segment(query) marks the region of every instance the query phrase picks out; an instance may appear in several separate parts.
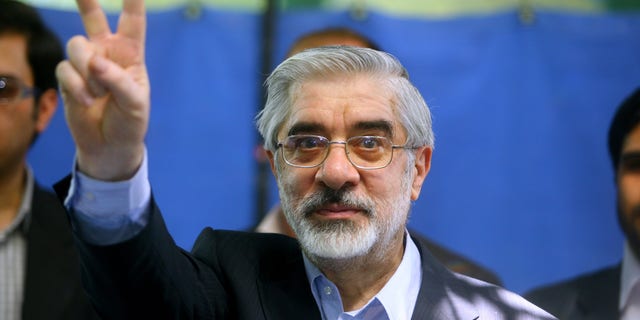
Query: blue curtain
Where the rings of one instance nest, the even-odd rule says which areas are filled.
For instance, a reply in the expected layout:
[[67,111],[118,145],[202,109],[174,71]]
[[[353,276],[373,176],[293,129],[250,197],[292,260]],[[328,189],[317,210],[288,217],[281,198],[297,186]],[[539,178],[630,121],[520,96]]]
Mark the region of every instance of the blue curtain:
[[[443,19],[406,18],[372,11],[356,20],[348,11],[296,11],[278,13],[274,57],[280,61],[293,39],[305,32],[330,26],[349,26],[367,35],[405,64],[415,85],[419,88],[433,113],[436,144],[431,171],[411,215],[411,226],[441,243],[460,252],[496,271],[510,289],[518,292],[618,261],[621,257],[622,239],[615,217],[615,186],[606,146],[607,127],[618,103],[640,83],[640,14],[624,12],[593,15],[538,11],[532,22],[522,22],[516,10]],[[152,116],[147,140],[152,188],[177,244],[188,249],[203,226],[226,229],[249,229],[254,223],[256,170],[254,150],[258,141],[253,119],[261,103],[261,16],[253,13],[205,8],[197,19],[188,19],[181,8],[148,14],[147,57],[152,86]],[[61,109],[28,157],[40,182],[49,185],[66,174],[73,164],[73,147]],[[64,41],[83,30],[77,13],[42,9],[43,16]],[[276,185],[271,182],[271,202],[277,202]]]

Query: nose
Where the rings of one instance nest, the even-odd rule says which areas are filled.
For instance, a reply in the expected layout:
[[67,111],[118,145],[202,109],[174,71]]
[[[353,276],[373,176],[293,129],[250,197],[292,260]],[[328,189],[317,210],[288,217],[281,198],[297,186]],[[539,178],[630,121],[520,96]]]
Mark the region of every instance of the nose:
[[343,144],[332,144],[329,148],[328,155],[324,162],[320,167],[316,175],[316,180],[323,183],[328,187],[334,190],[338,190],[347,185],[356,185],[358,182],[360,177],[358,169],[348,160],[346,153],[346,146]]

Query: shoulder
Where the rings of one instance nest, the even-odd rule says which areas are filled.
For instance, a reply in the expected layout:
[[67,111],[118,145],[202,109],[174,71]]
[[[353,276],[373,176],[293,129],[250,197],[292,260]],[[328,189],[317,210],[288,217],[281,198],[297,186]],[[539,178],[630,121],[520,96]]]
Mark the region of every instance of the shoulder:
[[280,234],[245,232],[241,231],[215,230],[209,227],[203,230],[196,240],[191,253],[197,258],[212,266],[218,266],[227,265],[236,267],[244,265],[263,268],[288,262],[302,265],[302,252],[297,241],[290,237]]
[[[421,311],[435,317],[438,314],[450,314],[453,318],[506,319],[555,319],[555,318],[518,295],[503,288],[483,281],[450,271],[437,261],[423,242],[417,243],[421,255],[423,276],[422,285],[419,296],[419,301],[426,304]],[[438,301],[435,306],[430,301]],[[430,310],[432,308],[438,312]]]
[[493,272],[468,258],[441,245],[413,230],[409,229],[409,233],[416,242],[421,242],[437,260],[450,270],[454,272],[462,274],[494,284],[498,285],[502,285],[500,278]]
[[287,236],[279,234],[224,230],[215,230],[210,227],[206,227],[200,234],[196,240],[192,251],[197,252],[213,250],[217,251],[221,250],[225,251],[229,250],[233,251],[237,248],[253,248],[250,251],[262,252],[272,254],[287,254],[293,252],[301,252],[297,240]]
[[54,193],[34,183],[33,192],[31,202],[31,221],[29,229],[29,234],[31,234],[33,230],[37,230],[41,229],[60,234],[69,234],[69,241],[71,231],[65,209]]
[[577,305],[595,303],[602,307],[607,305],[611,308],[617,308],[620,284],[620,264],[580,275],[570,279],[536,288],[525,294],[525,297],[534,303],[559,316],[571,312]]
[[487,283],[483,281],[462,275],[456,274],[455,276],[460,280],[466,291],[466,297],[457,297],[469,300],[469,296],[480,314],[480,319],[486,318],[497,319],[555,319],[551,314],[532,303],[523,297],[502,287]]
[[34,185],[32,197],[32,210],[34,211],[42,209],[46,209],[49,211],[53,211],[63,213],[65,212],[64,208],[61,202],[53,192],[46,189],[34,182]]
[[526,296],[529,297],[536,298],[548,296],[556,296],[560,293],[565,294],[573,292],[577,292],[590,291],[597,288],[599,289],[614,284],[619,283],[620,271],[620,264],[580,275],[573,278],[551,284],[536,288],[527,293]]

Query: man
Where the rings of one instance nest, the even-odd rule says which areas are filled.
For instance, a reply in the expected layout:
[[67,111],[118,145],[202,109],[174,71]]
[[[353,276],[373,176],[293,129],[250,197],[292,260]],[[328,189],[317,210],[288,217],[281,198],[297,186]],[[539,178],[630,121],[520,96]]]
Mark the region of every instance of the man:
[[100,313],[107,319],[353,319],[512,319],[550,319],[554,318],[517,295],[495,286],[452,273],[438,263],[421,242],[416,242],[405,232],[411,201],[416,199],[429,169],[433,140],[429,111],[400,64],[390,55],[369,49],[347,47],[318,49],[301,53],[283,62],[269,78],[267,103],[257,120],[272,169],[278,182],[283,209],[300,242],[282,235],[204,230],[189,254],[173,244],[150,192],[144,141],[150,112],[150,88],[144,61],[145,12],[143,0],[125,0],[117,32],[112,33],[96,0],[78,0],[88,38],[75,36],[67,44],[69,60],[62,62],[57,70],[65,103],[67,119],[77,147],[77,160],[71,183],[64,181],[56,187],[65,194],[87,280],[86,287]]
[[45,130],[56,108],[58,100],[55,67],[63,58],[62,46],[54,34],[48,30],[35,10],[21,2],[10,0],[0,0],[0,319],[7,320],[30,319],[97,319],[81,287],[79,261],[72,242],[71,232],[64,209],[54,195],[46,191],[35,182],[33,173],[26,162],[28,150],[38,135]]
[[619,224],[625,236],[624,252],[622,262],[612,266],[562,282],[536,289],[527,295],[531,300],[561,319],[619,319],[623,320],[640,319],[640,226],[640,87],[618,107],[610,127],[608,137],[609,151],[615,174],[617,189],[617,213]]
[[[335,27],[315,31],[305,34],[298,38],[291,46],[286,57],[289,57],[306,49],[317,47],[333,45],[345,45],[369,48],[379,50],[377,46],[371,40],[360,34],[350,29],[341,27]],[[477,264],[465,257],[442,246],[410,229],[412,237],[418,237],[426,244],[429,251],[443,264],[448,268],[453,271],[494,284],[501,285],[499,277],[489,270]],[[296,237],[294,232],[288,224],[281,206],[276,204],[265,216],[260,222],[254,230],[258,232],[275,233],[285,234],[292,237]]]

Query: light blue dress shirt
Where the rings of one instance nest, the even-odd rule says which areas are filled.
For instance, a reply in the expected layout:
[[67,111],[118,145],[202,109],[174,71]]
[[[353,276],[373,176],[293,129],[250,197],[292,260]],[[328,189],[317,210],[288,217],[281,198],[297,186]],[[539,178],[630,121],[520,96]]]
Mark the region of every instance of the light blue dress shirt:
[[624,248],[624,252],[621,273],[619,308],[621,316],[620,320],[635,320],[640,319],[640,302],[638,299],[637,289],[633,288],[636,286],[640,286],[640,263],[636,257],[627,241],[625,241]]

